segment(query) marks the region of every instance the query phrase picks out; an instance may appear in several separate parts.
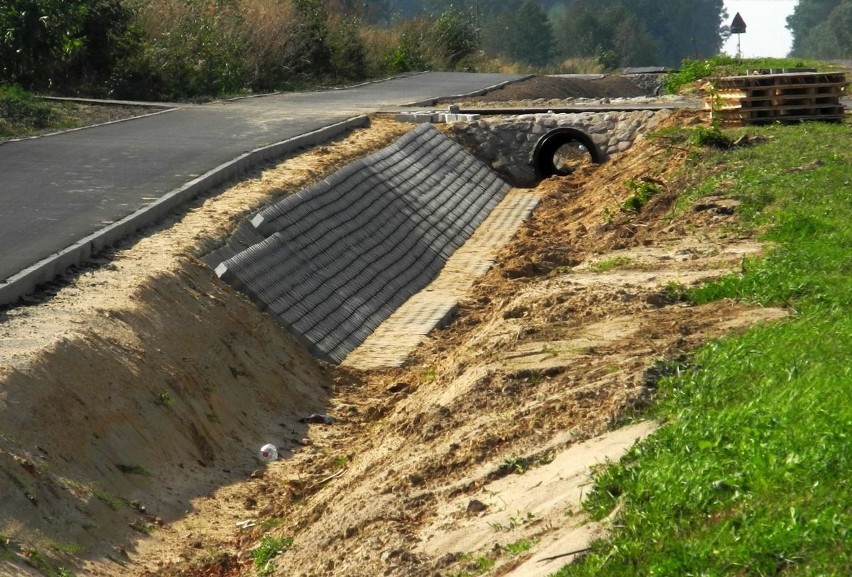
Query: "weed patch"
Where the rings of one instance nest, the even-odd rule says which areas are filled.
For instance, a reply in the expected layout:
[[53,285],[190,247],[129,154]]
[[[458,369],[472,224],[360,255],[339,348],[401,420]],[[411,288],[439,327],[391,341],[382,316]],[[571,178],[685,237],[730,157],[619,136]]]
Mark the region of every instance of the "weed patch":
[[264,535],[258,547],[252,553],[253,564],[257,574],[262,576],[269,575],[275,570],[275,566],[272,560],[279,555],[283,553],[293,545],[292,539],[274,537],[270,535]]
[[26,134],[28,130],[45,128],[50,126],[54,114],[51,106],[18,86],[0,86],[0,137],[20,136]]
[[628,257],[620,256],[616,256],[595,263],[590,267],[596,272],[601,273],[616,269],[628,268],[637,264],[636,260]]
[[825,67],[820,63],[812,60],[773,58],[741,59],[721,54],[705,60],[683,60],[679,71],[669,75],[665,85],[666,92],[673,94],[678,92],[686,85],[712,76],[743,75],[750,69],[796,69]]
[[632,194],[625,199],[620,207],[622,212],[629,212],[636,213],[641,212],[642,209],[653,197],[662,192],[662,186],[658,182],[643,179],[637,180],[631,179],[627,181],[626,185]]

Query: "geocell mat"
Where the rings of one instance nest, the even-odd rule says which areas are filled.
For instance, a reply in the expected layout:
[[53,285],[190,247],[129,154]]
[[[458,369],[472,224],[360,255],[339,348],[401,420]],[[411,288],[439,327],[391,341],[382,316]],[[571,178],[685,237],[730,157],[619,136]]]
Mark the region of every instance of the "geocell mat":
[[220,277],[244,293],[301,339],[317,357],[339,363],[411,296],[423,288],[438,274],[449,256],[465,242],[511,188],[478,159],[430,125],[424,123],[391,146],[351,164],[311,188],[304,189],[261,211],[232,238],[231,245],[218,251],[216,272]]

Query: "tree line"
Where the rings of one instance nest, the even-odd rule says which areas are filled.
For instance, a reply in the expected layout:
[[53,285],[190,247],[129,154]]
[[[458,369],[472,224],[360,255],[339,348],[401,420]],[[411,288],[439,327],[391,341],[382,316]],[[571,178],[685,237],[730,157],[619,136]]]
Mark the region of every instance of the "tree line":
[[[684,59],[706,58],[718,53],[727,33],[723,0],[315,0],[0,0],[0,84],[15,84],[31,90],[143,99],[181,99],[293,88],[297,86],[347,82],[415,70],[545,70],[559,72],[607,71],[626,66],[659,65],[675,67]],[[830,53],[838,42],[848,49],[852,0],[803,0],[789,21],[796,38],[794,52]]]
[[852,0],[800,0],[795,8],[793,14],[787,18],[787,27],[792,31],[793,43],[791,52],[793,56],[823,59],[852,59]]

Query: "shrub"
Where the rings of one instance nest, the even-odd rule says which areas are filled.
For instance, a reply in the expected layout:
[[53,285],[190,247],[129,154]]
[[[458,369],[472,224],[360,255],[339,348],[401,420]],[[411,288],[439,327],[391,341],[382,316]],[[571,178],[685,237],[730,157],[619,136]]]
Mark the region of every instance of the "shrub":
[[6,0],[0,9],[0,82],[16,83],[30,89],[52,89],[59,85],[76,85],[82,82],[101,82],[108,76],[113,65],[125,52],[135,49],[136,44],[130,29],[132,11],[122,0],[79,0],[72,2],[57,0]]
[[251,86],[254,90],[265,91],[280,89],[291,85],[300,71],[306,67],[303,61],[305,36],[303,32],[304,25],[293,3],[273,0],[242,0],[242,6],[244,33],[246,37],[247,50],[243,56],[252,74]]
[[367,50],[360,32],[363,23],[357,17],[347,17],[335,15],[331,17],[328,24],[329,30],[329,38],[328,45],[330,52],[330,59],[331,69],[337,77],[347,80],[355,80],[368,77]]
[[293,545],[293,539],[276,538],[270,535],[264,535],[261,540],[259,545],[252,553],[253,564],[256,570],[259,575],[269,575],[274,571],[275,567],[271,560],[283,553]]
[[242,57],[247,47],[242,31],[242,18],[237,1],[210,3],[199,0],[152,0],[148,2],[137,2],[137,24],[146,40],[144,50],[124,61],[121,71],[112,76],[112,89],[117,96],[124,97],[166,99],[234,93],[246,88],[249,82],[249,71]]
[[630,189],[632,193],[628,198],[624,200],[620,208],[622,212],[630,212],[639,213],[651,199],[662,191],[661,185],[652,180],[647,180],[643,179],[637,180],[631,179],[626,182],[626,186]]
[[427,61],[425,49],[431,25],[428,20],[421,18],[403,22],[398,28],[398,43],[385,58],[385,69],[392,74],[424,70],[427,66]]
[[728,149],[733,147],[733,139],[727,134],[721,130],[716,126],[708,127],[697,127],[692,131],[691,139],[694,144],[704,147],[710,147],[722,149]]
[[477,31],[470,20],[461,12],[452,9],[446,11],[434,22],[429,33],[429,60],[432,67],[449,70],[457,69],[464,60],[476,53],[480,45]]
[[10,122],[30,125],[36,128],[43,128],[49,126],[51,113],[51,107],[42,100],[33,97],[30,93],[18,86],[0,86],[0,118]]

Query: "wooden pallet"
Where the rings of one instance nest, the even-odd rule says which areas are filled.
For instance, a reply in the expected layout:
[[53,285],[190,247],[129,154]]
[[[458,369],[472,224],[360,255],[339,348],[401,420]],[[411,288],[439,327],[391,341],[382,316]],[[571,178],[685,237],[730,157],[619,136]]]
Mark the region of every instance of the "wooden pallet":
[[840,101],[845,91],[846,83],[845,73],[798,72],[794,73],[756,75],[726,77],[717,79],[715,94],[707,99],[706,104],[711,111],[711,118],[726,124],[762,124],[778,122],[786,123],[807,120],[817,120],[839,122],[843,120],[844,108]]

